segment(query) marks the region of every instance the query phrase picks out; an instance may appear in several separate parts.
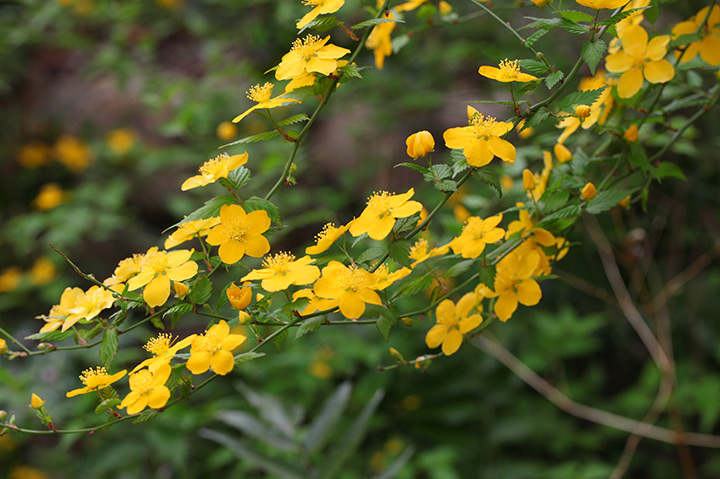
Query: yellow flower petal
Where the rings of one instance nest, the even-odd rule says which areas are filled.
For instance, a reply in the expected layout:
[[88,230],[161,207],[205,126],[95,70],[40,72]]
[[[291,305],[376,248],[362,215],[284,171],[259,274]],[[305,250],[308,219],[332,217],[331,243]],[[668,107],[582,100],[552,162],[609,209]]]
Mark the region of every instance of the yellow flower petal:
[[648,82],[656,84],[659,83],[664,83],[670,81],[674,76],[675,72],[673,66],[667,60],[661,59],[662,60],[650,62],[645,64],[644,73],[645,78]]
[[443,353],[447,356],[454,354],[459,348],[462,342],[462,333],[456,329],[450,329],[442,344],[442,349]]
[[638,68],[632,68],[623,74],[618,82],[617,88],[618,94],[621,98],[629,98],[633,96],[642,88],[643,82],[643,76],[642,71]]

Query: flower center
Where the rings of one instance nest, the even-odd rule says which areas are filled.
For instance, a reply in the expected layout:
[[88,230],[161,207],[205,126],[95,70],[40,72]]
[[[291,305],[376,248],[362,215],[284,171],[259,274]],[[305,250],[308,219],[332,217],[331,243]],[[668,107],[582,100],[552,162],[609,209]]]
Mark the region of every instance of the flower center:
[[142,395],[146,395],[154,388],[152,374],[148,369],[142,369],[136,373],[131,375],[129,381],[129,385],[131,390],[136,392]]
[[273,256],[265,259],[262,264],[266,268],[274,270],[276,274],[285,275],[288,266],[296,259],[295,256],[290,253],[284,252],[279,252]]
[[422,257],[427,253],[429,246],[428,240],[421,238],[416,241],[414,245],[411,247],[409,257],[412,259],[418,259]]
[[323,226],[321,231],[316,235],[316,242],[319,242],[325,239],[334,235],[338,228],[335,227],[334,223],[328,223]]
[[143,260],[143,267],[155,271],[156,273],[160,273],[164,272],[167,267],[167,261],[166,252],[154,251],[146,254]]
[[368,283],[368,276],[367,271],[360,269],[355,266],[351,266],[343,277],[340,282],[342,287],[344,287],[346,291],[351,291],[356,292],[367,287]]
[[172,335],[167,333],[160,333],[157,338],[152,338],[142,347],[147,351],[157,357],[167,352],[170,347],[172,343]]
[[473,128],[475,133],[478,138],[483,138],[487,139],[487,137],[492,136],[496,136],[492,134],[494,128],[497,121],[494,117],[487,117],[481,113],[477,113],[479,114],[474,114],[470,120],[470,124]]
[[477,218],[470,218],[466,224],[463,229],[463,233],[471,236],[474,240],[478,240],[482,239],[486,231],[483,227],[482,221]]
[[88,386],[91,380],[97,381],[95,380],[101,379],[107,377],[107,373],[105,367],[97,367],[94,369],[90,368],[83,371],[79,377],[82,383],[86,386]]
[[499,63],[499,68],[502,74],[508,77],[516,77],[520,73],[520,69],[518,60],[509,61],[507,58]]
[[274,86],[271,82],[267,82],[263,85],[258,84],[251,87],[247,92],[247,97],[254,102],[261,103],[269,101],[271,99],[272,91]]
[[248,233],[250,229],[249,225],[240,218],[232,218],[228,224],[224,225],[226,227],[230,234],[231,239],[240,242],[244,242],[246,234]]
[[227,154],[221,154],[215,158],[208,160],[202,164],[199,168],[199,173],[203,176],[210,176],[214,177],[217,171],[221,169],[221,167],[228,156]]
[[390,194],[386,191],[375,192],[368,200],[367,203],[368,208],[375,210],[378,214],[380,219],[381,219],[386,215],[390,214],[391,207],[390,206]]
[[297,51],[307,62],[311,59],[321,47],[321,40],[319,36],[309,35],[302,40],[298,38],[294,41],[292,47],[290,51]]

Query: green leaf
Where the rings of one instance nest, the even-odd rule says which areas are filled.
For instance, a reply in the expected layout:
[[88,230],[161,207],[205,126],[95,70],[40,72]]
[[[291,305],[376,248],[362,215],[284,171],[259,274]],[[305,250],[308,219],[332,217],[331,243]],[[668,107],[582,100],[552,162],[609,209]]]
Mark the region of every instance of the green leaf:
[[170,229],[187,222],[219,216],[220,209],[226,205],[235,204],[235,199],[229,195],[223,195],[212,198],[205,202],[204,206],[197,209],[187,216],[181,221],[167,229]]
[[435,178],[441,180],[447,178],[452,177],[453,172],[451,167],[447,165],[443,164],[435,164],[430,169]]
[[581,25],[564,19],[562,19],[559,26],[564,30],[570,33],[578,35],[585,34],[589,33],[590,26]]
[[566,219],[570,218],[574,219],[581,214],[581,207],[577,204],[571,204],[543,218],[536,226],[539,227],[548,228],[558,220]]
[[500,182],[499,177],[487,167],[482,167],[473,170],[472,174],[476,179],[489,186],[493,188],[497,191],[499,197],[502,198],[503,194],[502,188]]
[[171,315],[171,325],[173,329],[181,317],[185,314],[189,313],[193,308],[193,304],[183,302],[179,302],[175,304],[164,313],[163,316]]
[[296,329],[295,340],[309,333],[314,331],[320,327],[326,320],[326,316],[317,316],[308,319],[301,322],[299,327]]
[[384,316],[380,316],[375,324],[378,331],[382,334],[386,341],[390,340],[389,339],[389,332],[393,325],[394,326],[396,322],[396,317],[395,319],[391,319]]
[[263,210],[267,212],[271,220],[277,224],[282,225],[278,207],[270,201],[254,196],[243,202],[243,208],[247,213],[258,210]]
[[322,449],[326,444],[334,427],[341,418],[346,408],[351,395],[352,387],[351,383],[346,381],[340,384],[329,398],[324,403],[319,414],[312,423],[303,441],[304,450],[311,455]]
[[381,257],[386,253],[386,249],[382,247],[372,247],[363,251],[363,252],[355,261],[358,263],[363,264]]
[[75,333],[70,329],[63,332],[59,330],[52,331],[40,333],[35,333],[28,336],[24,337],[24,339],[29,340],[42,341],[40,342],[49,341],[62,341],[69,338]]
[[457,190],[457,182],[456,182],[452,180],[444,180],[442,181],[434,184],[434,187],[438,190],[446,193],[447,192],[451,192],[449,191],[456,192]]
[[243,166],[241,166],[231,171],[227,179],[233,189],[238,190],[248,184],[251,178],[251,174],[249,170]]
[[313,29],[319,32],[324,32],[331,29],[338,25],[341,25],[341,22],[334,16],[330,15],[314,19],[298,31],[298,35],[309,29]]
[[545,63],[538,60],[530,59],[522,59],[519,63],[522,70],[534,75],[542,75],[548,71],[548,67]]
[[461,275],[474,265],[475,265],[476,261],[472,259],[468,259],[459,262],[455,264],[447,270],[443,276],[448,277],[455,277]]
[[138,424],[148,422],[154,419],[158,415],[158,411],[154,409],[144,409],[132,422],[132,424]]
[[569,197],[569,192],[562,190],[544,194],[543,195],[540,201],[541,203],[541,211],[544,216],[555,211],[566,205],[568,201]]
[[408,240],[404,239],[398,239],[391,242],[388,247],[388,253],[392,259],[402,266],[409,267],[410,265],[409,255],[411,246]]
[[645,171],[650,173],[653,177],[658,178],[657,174],[656,169],[648,160],[645,150],[640,142],[633,142],[630,148],[630,151],[627,158],[629,163],[635,166],[640,168]]
[[527,38],[525,40],[523,43],[524,46],[528,48],[532,47],[538,40],[550,31],[551,30],[545,29],[541,29],[536,31]]
[[391,22],[400,23],[405,23],[404,21],[397,19],[378,18],[374,18],[356,24],[350,27],[352,30],[356,30],[365,28],[369,26],[374,26],[379,24]]
[[528,92],[535,90],[542,83],[542,79],[538,79],[527,82],[524,82],[522,86],[516,92],[517,95],[521,95]]
[[582,46],[581,53],[582,58],[588,66],[592,74],[595,75],[596,69],[598,64],[604,57],[607,46],[606,42],[600,39],[597,39],[593,41],[587,42]]
[[558,100],[557,105],[558,111],[563,111],[571,113],[576,105],[592,105],[599,97],[606,87],[604,87],[599,89],[573,92]]
[[411,296],[425,290],[431,286],[434,279],[430,273],[428,273],[423,275],[411,278],[403,282],[398,289],[395,295],[397,297]]
[[558,12],[563,18],[573,23],[584,22],[592,24],[594,21],[594,17],[584,12],[577,11],[571,10],[563,10]]
[[258,134],[243,138],[227,144],[220,146],[221,149],[240,144],[254,143],[269,140],[279,135],[279,133],[276,129],[271,131],[263,132]]
[[680,168],[680,167],[673,163],[667,162],[661,162],[658,167],[657,172],[659,178],[674,177],[682,180],[687,182],[687,178]]
[[629,16],[634,12],[644,10],[650,7],[644,7],[640,8],[631,9],[626,11],[622,11],[610,17],[599,22],[598,24],[604,26],[612,26],[616,24]]
[[400,167],[401,166],[409,168],[419,172],[423,174],[424,175],[430,174],[430,169],[416,164],[407,162],[403,162],[395,165],[394,168]]
[[121,400],[118,398],[114,398],[110,399],[106,399],[101,401],[95,409],[95,414],[100,414],[104,413],[108,410],[111,410],[121,403]]
[[295,445],[294,441],[275,428],[270,427],[247,412],[241,411],[226,410],[217,412],[217,419],[227,425],[238,430],[246,436],[258,440],[275,449],[283,451],[289,451],[294,449]]
[[303,113],[299,113],[301,114],[294,115],[276,123],[279,126],[286,126],[302,122],[309,120],[308,114]]
[[273,343],[277,350],[280,350],[281,347],[287,338],[288,334],[288,330],[285,330],[273,339]]
[[352,78],[362,78],[362,75],[360,74],[360,70],[357,65],[351,64],[339,67],[338,70],[343,73],[343,77]]
[[630,195],[638,188],[633,189],[627,190],[616,189],[601,191],[593,198],[590,201],[586,211],[591,214],[597,214],[610,209],[618,204],[621,200]]
[[212,294],[212,283],[208,276],[202,275],[194,280],[190,286],[190,290],[187,297],[192,303],[197,305],[206,303]]
[[252,360],[262,357],[266,355],[265,353],[249,352],[245,352],[247,353],[242,353],[234,356],[235,362],[235,367],[239,366]]
[[564,73],[560,70],[551,73],[545,77],[545,83],[548,89],[552,89],[556,84],[564,78]]
[[403,218],[399,218],[393,228],[396,236],[403,232],[412,230],[419,224],[420,220],[420,212],[418,212],[408,217]]
[[494,291],[495,287],[496,267],[497,266],[490,264],[480,268],[479,273],[479,281],[490,289]]
[[386,340],[387,342],[389,331],[392,326],[396,324],[397,320],[397,316],[387,308],[381,305],[367,304],[364,316],[373,318],[377,318],[376,326]]
[[119,343],[118,342],[118,333],[116,329],[108,328],[104,332],[99,354],[101,363],[106,369],[110,369],[110,367],[118,350]]

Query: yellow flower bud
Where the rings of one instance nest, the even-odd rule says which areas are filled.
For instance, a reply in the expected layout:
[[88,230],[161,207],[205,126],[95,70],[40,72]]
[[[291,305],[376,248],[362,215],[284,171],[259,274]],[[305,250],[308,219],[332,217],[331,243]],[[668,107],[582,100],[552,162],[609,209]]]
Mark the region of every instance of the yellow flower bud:
[[574,113],[579,118],[583,119],[587,118],[590,114],[590,106],[586,105],[579,105],[575,108]]
[[30,407],[34,409],[39,409],[43,407],[45,403],[45,400],[44,400],[35,394],[33,393],[31,397],[31,400]]
[[629,195],[619,202],[618,205],[625,208],[629,205],[629,200],[630,202],[631,196]]
[[531,0],[535,5],[541,8],[542,8],[551,3],[552,3],[552,0]]
[[[4,410],[0,410],[0,421],[4,421],[6,420],[8,415],[6,411]],[[1,433],[0,435],[2,435]]]
[[635,142],[637,141],[639,137],[639,133],[637,125],[634,124],[629,127],[628,127],[623,136],[625,140],[631,143]]
[[216,132],[217,136],[220,140],[227,141],[232,140],[237,134],[237,127],[234,123],[227,121],[220,123],[217,127]]
[[250,322],[252,318],[250,314],[242,310],[238,312],[239,318],[239,324],[246,324]]
[[523,170],[523,189],[526,190],[530,190],[534,189],[536,185],[536,181],[534,176],[532,172],[528,169]]
[[583,188],[581,192],[582,197],[589,200],[595,197],[597,193],[595,186],[592,183],[588,182]]
[[239,309],[244,309],[249,305],[252,299],[252,290],[249,286],[251,282],[245,282],[242,287],[236,286],[233,282],[226,292],[229,301],[234,308]]
[[447,1],[443,0],[439,1],[439,8],[440,12],[442,15],[446,15],[452,12],[452,7]]
[[562,163],[566,162],[572,159],[572,154],[569,149],[562,144],[563,143],[559,143],[554,146],[554,153],[559,162]]
[[408,155],[413,158],[423,157],[433,150],[436,142],[430,132],[423,130],[409,136],[406,141]]
[[0,355],[5,354],[8,350],[7,344],[5,340],[0,338]]
[[394,348],[390,347],[389,350],[390,354],[396,359],[400,361],[404,361],[404,358],[402,354]]
[[189,291],[189,287],[184,284],[180,282],[173,282],[174,289],[177,295],[181,297],[186,295]]

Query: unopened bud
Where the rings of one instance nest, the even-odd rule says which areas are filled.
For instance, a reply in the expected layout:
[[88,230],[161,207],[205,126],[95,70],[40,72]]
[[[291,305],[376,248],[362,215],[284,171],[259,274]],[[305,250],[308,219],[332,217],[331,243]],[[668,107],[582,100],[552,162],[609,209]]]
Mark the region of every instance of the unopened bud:
[[441,14],[443,15],[447,15],[452,12],[452,7],[447,1],[443,0],[439,1],[439,9]]
[[569,149],[562,143],[557,143],[554,147],[554,153],[559,162],[562,163],[566,162],[572,159],[573,156]]
[[236,286],[233,282],[226,292],[229,301],[234,308],[239,309],[244,309],[249,305],[252,299],[252,290],[249,286],[251,282],[245,282],[242,287]]
[[525,169],[523,172],[523,189],[527,191],[530,190],[534,189],[536,186],[536,182],[535,178],[533,174],[529,169]]
[[174,289],[176,293],[179,297],[185,296],[188,292],[190,288],[183,283],[179,282],[173,282]]
[[0,355],[5,354],[8,350],[7,342],[5,340],[0,338]]
[[588,182],[583,188],[581,192],[581,196],[586,199],[591,199],[595,197],[597,193],[596,188],[593,183]]
[[7,412],[4,410],[0,410],[0,421],[5,421],[7,418]]
[[239,318],[239,324],[246,324],[250,322],[251,320],[251,315],[248,313],[244,311],[240,311],[238,312]]
[[34,393],[32,393],[30,407],[34,409],[39,409],[43,407],[45,403],[45,401]]
[[625,140],[632,143],[637,141],[639,137],[639,131],[637,125],[634,125],[634,124],[629,127],[628,127],[623,136]]
[[583,119],[587,118],[590,114],[590,110],[591,112],[590,106],[586,105],[578,105],[575,109],[574,114],[578,117],[582,119]]
[[410,157],[414,158],[423,157],[433,150],[436,142],[430,132],[423,130],[411,135],[406,139],[407,153]]
[[392,346],[389,350],[390,354],[396,359],[400,361],[405,361],[405,360],[402,354],[394,348]]

